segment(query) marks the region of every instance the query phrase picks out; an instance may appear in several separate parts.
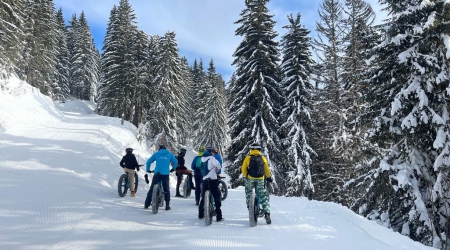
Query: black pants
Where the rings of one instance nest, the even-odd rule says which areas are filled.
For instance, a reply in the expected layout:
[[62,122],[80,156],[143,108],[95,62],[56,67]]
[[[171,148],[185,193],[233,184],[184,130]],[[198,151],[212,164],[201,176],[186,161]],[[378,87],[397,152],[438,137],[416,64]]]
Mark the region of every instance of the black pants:
[[[170,198],[169,179],[169,175],[159,175],[159,178],[162,182],[162,186],[165,193],[165,200],[167,204],[170,202]],[[153,175],[153,176],[150,188],[147,194],[147,197],[145,201],[145,207],[149,207],[152,200],[152,194],[154,185],[158,183],[157,176],[158,175]]]
[[203,177],[202,175],[194,175],[195,185],[195,199],[196,201],[200,201],[201,189],[201,185]]
[[201,198],[199,206],[199,217],[204,217],[204,195],[206,190],[210,190],[214,198],[216,215],[216,219],[218,220],[222,219],[221,204],[221,195],[218,186],[218,181],[217,179],[215,180],[203,180],[203,189],[201,194]]

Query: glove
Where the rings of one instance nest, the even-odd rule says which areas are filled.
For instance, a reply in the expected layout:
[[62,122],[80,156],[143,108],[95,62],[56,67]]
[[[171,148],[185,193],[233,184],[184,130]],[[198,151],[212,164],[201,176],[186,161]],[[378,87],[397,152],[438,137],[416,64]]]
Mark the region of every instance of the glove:
[[274,182],[272,181],[274,180],[270,177],[266,178],[266,181],[270,183]]
[[148,185],[149,184],[148,175],[149,174],[146,174],[144,175],[145,181]]
[[176,170],[172,168],[170,171],[170,173],[174,172]]
[[176,176],[178,177],[178,172],[176,172]]
[[140,170],[140,168],[138,166],[137,169],[138,173]]

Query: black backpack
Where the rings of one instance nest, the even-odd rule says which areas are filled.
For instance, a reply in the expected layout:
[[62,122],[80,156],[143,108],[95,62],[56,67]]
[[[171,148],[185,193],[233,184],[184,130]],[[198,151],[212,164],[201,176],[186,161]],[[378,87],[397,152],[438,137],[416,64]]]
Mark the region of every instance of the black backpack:
[[265,175],[264,163],[263,159],[261,155],[250,155],[250,162],[248,168],[248,172],[247,172],[249,176],[257,178],[262,177]]

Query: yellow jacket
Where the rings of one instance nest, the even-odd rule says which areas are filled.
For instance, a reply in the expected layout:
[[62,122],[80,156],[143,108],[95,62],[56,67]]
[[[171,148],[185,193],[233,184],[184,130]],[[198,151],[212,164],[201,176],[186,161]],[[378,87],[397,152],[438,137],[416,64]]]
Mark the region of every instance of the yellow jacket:
[[265,156],[262,156],[264,163],[265,176],[261,177],[253,177],[249,175],[248,174],[248,169],[250,161],[250,157],[253,156],[261,155],[260,151],[255,149],[252,149],[249,154],[245,158],[242,165],[241,170],[243,176],[248,178],[251,179],[264,179],[264,177],[268,178],[271,177],[271,174],[269,169],[268,162]]

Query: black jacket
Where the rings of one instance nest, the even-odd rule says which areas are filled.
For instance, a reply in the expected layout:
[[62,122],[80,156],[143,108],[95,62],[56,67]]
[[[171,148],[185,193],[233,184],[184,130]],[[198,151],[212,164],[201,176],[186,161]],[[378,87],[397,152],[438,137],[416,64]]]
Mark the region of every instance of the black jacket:
[[178,161],[178,165],[176,169],[177,170],[186,170],[187,168],[185,166],[185,162],[184,155],[180,154],[179,153],[177,157],[176,157]]
[[135,169],[139,170],[139,166],[137,161],[135,155],[131,153],[127,153],[122,159],[120,162],[120,166],[123,168],[132,169],[134,170]]

